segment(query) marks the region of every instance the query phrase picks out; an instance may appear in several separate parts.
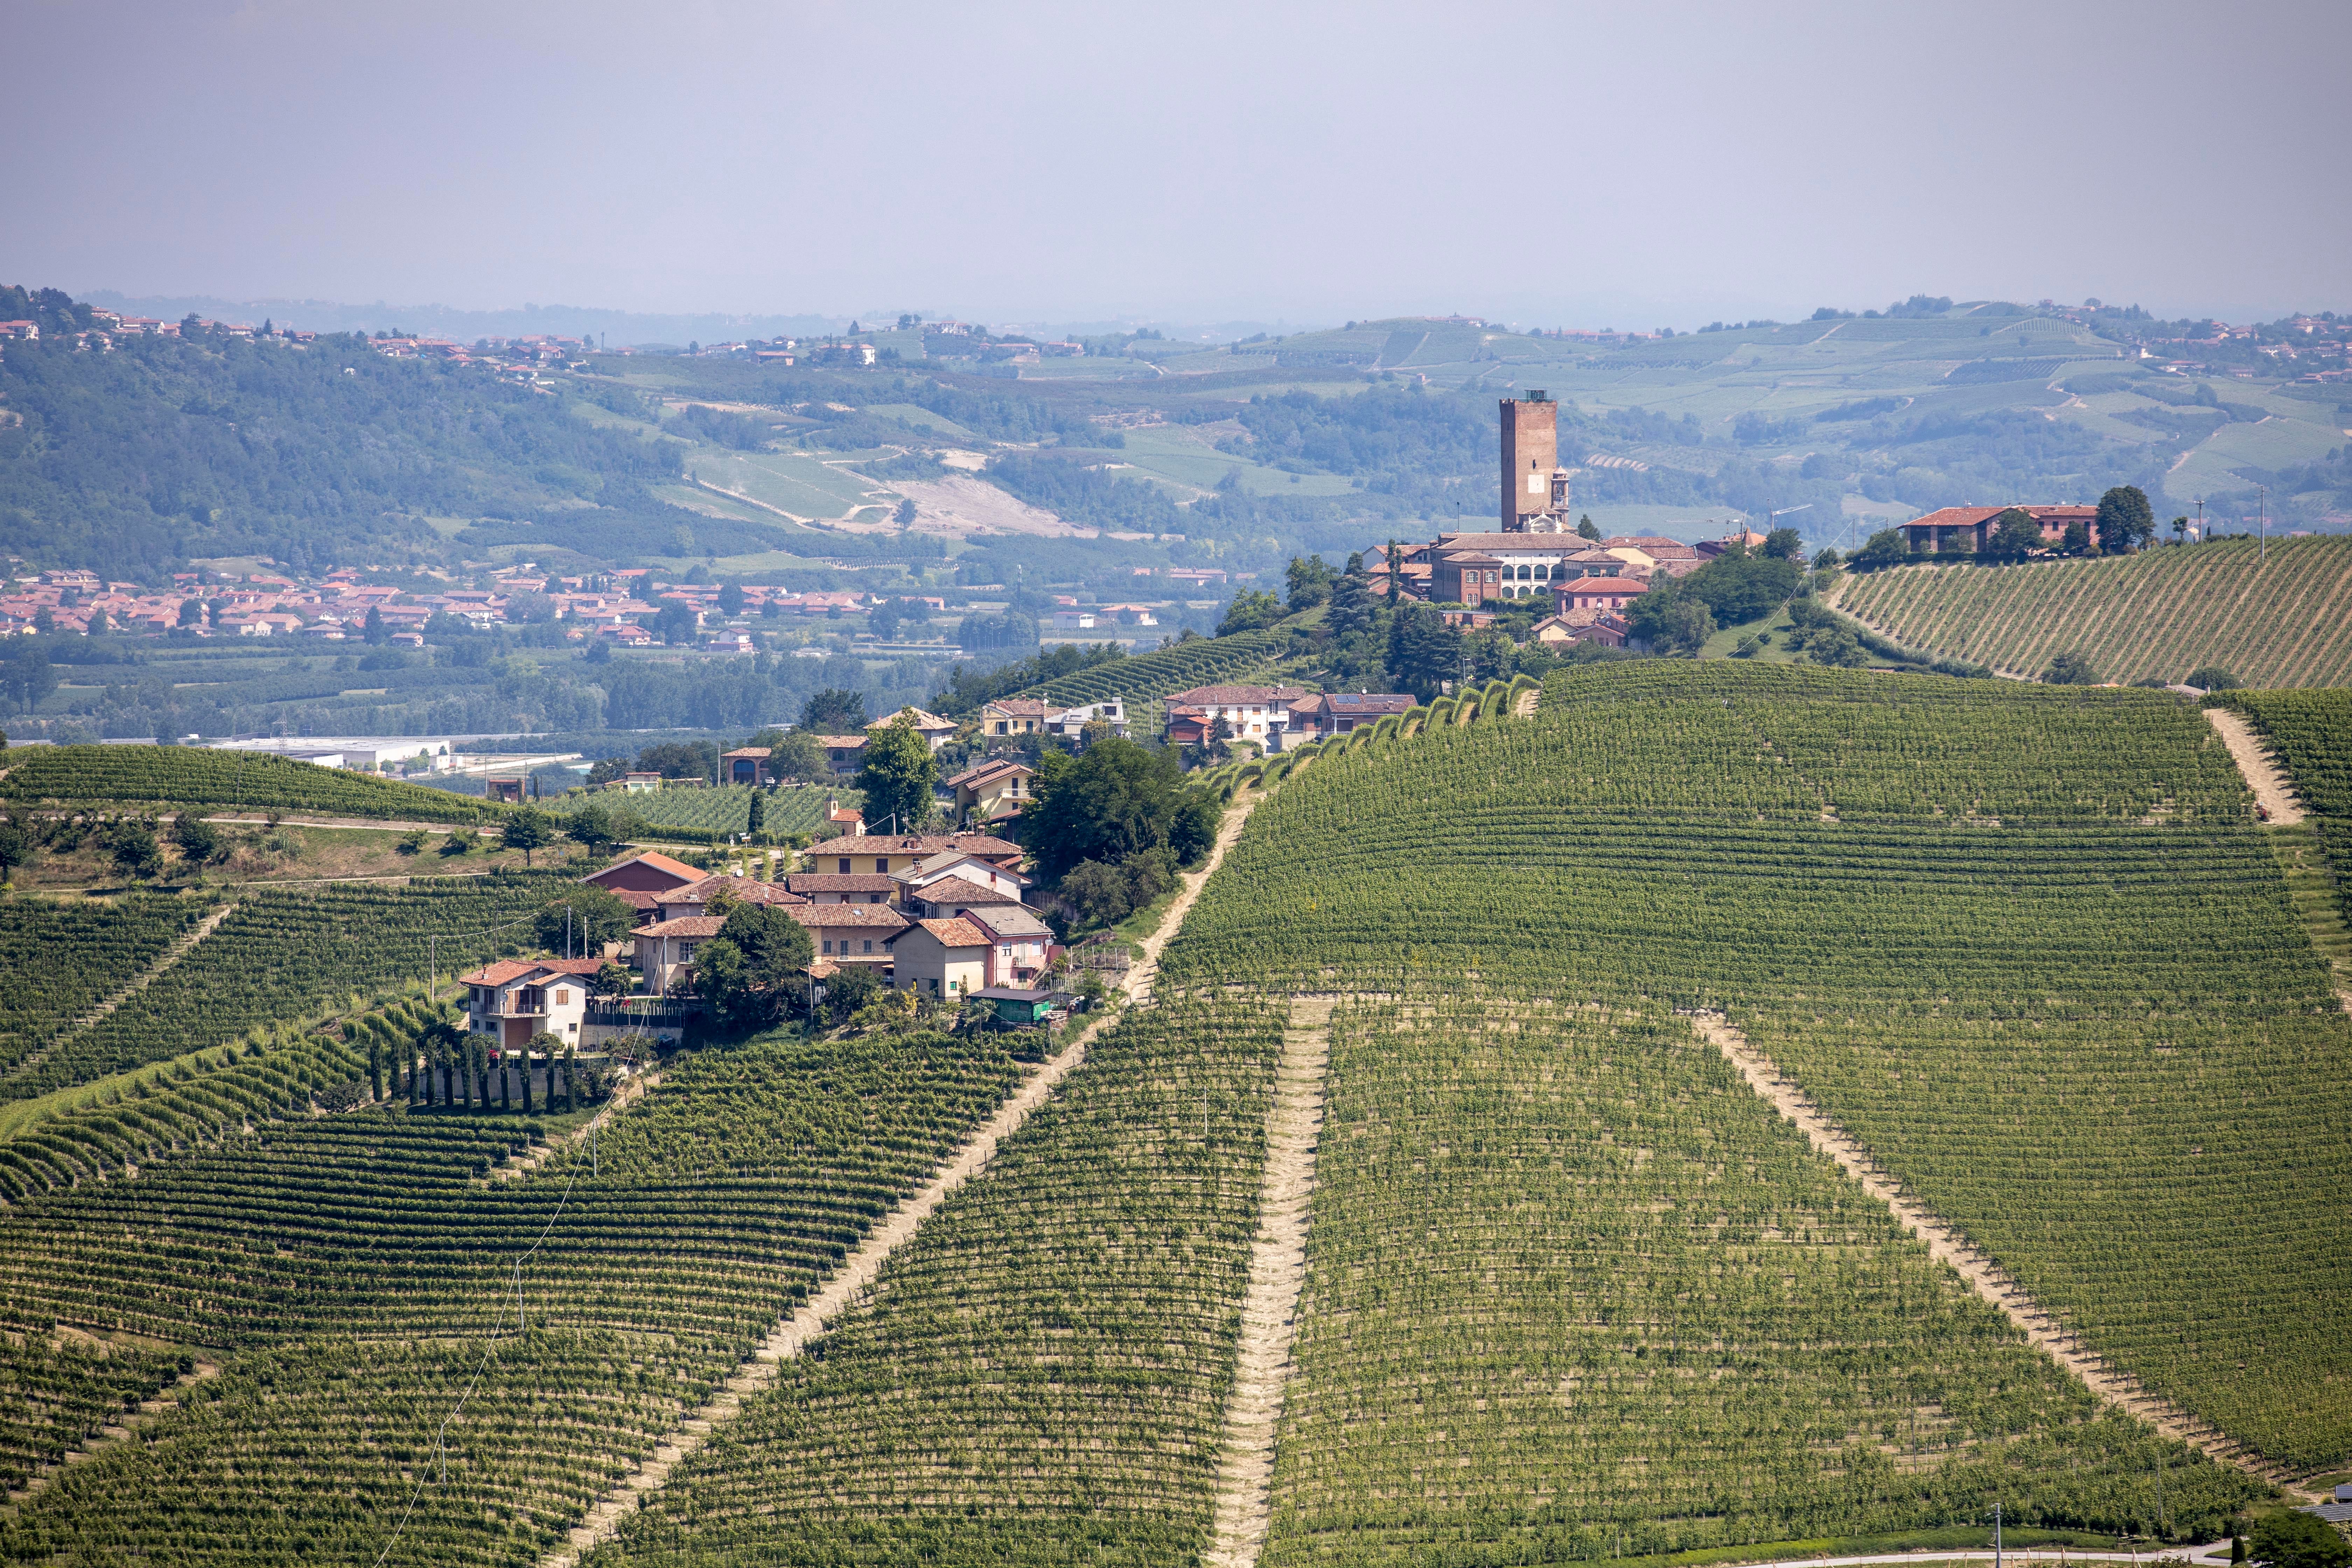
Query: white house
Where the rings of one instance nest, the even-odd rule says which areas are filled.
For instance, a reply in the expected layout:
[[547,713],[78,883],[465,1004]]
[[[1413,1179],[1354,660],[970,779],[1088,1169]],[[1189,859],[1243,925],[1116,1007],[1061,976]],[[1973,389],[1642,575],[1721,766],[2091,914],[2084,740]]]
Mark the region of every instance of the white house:
[[959,878],[980,888],[1012,896],[1015,902],[1032,883],[1028,878],[981,855],[943,849],[889,875],[898,889],[898,900],[908,905],[920,900],[922,889],[950,878]]
[[539,1033],[553,1034],[568,1046],[580,1044],[588,1002],[587,981],[603,964],[602,959],[500,961],[460,977],[459,984],[467,987],[468,1032],[494,1036],[500,1048],[522,1049]]

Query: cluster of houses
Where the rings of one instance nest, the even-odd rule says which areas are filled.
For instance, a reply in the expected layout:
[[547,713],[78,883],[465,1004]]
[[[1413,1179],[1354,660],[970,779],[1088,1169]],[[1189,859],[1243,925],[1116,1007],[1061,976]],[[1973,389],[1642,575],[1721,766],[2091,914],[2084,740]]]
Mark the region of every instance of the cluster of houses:
[[808,930],[812,946],[811,980],[820,987],[845,970],[863,970],[887,987],[951,1004],[977,995],[997,1003],[1000,1015],[1013,1022],[1037,1022],[1047,1010],[1049,991],[1039,984],[1060,952],[1050,925],[1024,901],[1032,881],[1020,871],[1021,847],[988,834],[869,835],[851,813],[850,830],[816,847],[781,881],[706,872],[657,851],[633,855],[584,879],[630,904],[637,917],[618,954],[635,973],[635,990],[626,996],[593,995],[588,983],[609,960],[605,956],[498,962],[462,976],[471,1031],[496,1037],[501,1048],[520,1048],[541,1033],[586,1047],[635,1033],[676,1041],[695,1009],[695,956],[726,924],[713,902],[776,908]]
[[[0,635],[183,632],[195,637],[288,637],[330,642],[372,640],[419,648],[432,617],[443,615],[485,626],[550,617],[563,623],[572,639],[600,637],[625,647],[657,641],[645,625],[674,603],[694,616],[697,647],[707,652],[748,654],[754,649],[748,632],[723,626],[719,585],[655,583],[644,568],[555,578],[526,568],[499,576],[489,588],[420,592],[361,583],[358,571],[345,568],[313,579],[277,573],[223,574],[175,574],[170,590],[158,592],[134,582],[106,580],[85,569],[48,571],[0,584]],[[833,618],[864,612],[885,596],[840,590],[793,593],[780,587],[741,584],[744,614]],[[945,599],[930,596],[919,601],[943,611]]]
[[1549,598],[1552,612],[1532,627],[1531,636],[1549,646],[1580,640],[1622,647],[1631,633],[1622,611],[1660,578],[1686,575],[1736,546],[1761,547],[1765,535],[1737,527],[1722,539],[1686,542],[1660,536],[1623,535],[1591,540],[1572,532],[1517,531],[1442,532],[1427,544],[1398,547],[1393,563],[1379,546],[1366,552],[1365,563],[1376,591],[1385,594],[1392,572],[1400,596],[1467,608],[1449,614],[1448,619],[1477,626],[1492,616],[1477,607],[1492,602]]

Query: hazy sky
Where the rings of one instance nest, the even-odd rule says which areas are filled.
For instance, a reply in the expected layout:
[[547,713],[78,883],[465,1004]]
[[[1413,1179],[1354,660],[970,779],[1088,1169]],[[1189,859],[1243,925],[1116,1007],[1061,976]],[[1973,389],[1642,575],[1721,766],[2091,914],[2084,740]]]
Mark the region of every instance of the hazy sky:
[[930,311],[985,321],[1275,317],[1307,321],[1461,310],[1528,324],[1640,327],[1878,305],[1908,293],[2141,303],[2171,314],[2352,308],[2352,5],[2343,0],[2009,4],[1234,5],[300,4],[284,0],[10,0],[8,89],[0,97],[0,280],[129,292],[433,302],[478,309],[552,301],[655,311]]

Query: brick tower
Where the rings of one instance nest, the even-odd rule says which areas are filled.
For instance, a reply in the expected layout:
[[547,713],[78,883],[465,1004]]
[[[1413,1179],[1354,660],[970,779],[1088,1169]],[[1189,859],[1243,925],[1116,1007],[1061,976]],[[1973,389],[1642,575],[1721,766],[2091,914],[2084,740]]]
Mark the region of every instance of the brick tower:
[[1525,399],[1501,399],[1500,527],[1503,531],[1528,531],[1532,516],[1546,512],[1553,505],[1553,476],[1558,464],[1557,407],[1545,390],[1529,390]]

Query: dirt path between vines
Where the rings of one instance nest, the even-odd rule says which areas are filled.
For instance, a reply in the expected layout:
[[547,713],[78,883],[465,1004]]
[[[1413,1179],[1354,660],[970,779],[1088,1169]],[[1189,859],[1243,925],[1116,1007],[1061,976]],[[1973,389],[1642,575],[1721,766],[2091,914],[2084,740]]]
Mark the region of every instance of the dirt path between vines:
[[2204,709],[2205,717],[2224,741],[2241,773],[2274,826],[2293,826],[2305,821],[2305,814],[2283,770],[2242,715],[2225,708]]
[[1294,996],[1268,1115],[1257,1230],[1254,1240],[1234,1381],[1227,1402],[1213,1520],[1213,1538],[1202,1559],[1212,1568],[1255,1568],[1270,1525],[1270,1486],[1276,1433],[1291,1370],[1297,1310],[1306,1274],[1306,1247],[1323,1111],[1333,995]]
[[1958,1230],[1903,1192],[1860,1140],[1833,1121],[1719,1013],[1687,1014],[1697,1031],[1732,1063],[1757,1094],[1799,1127],[1817,1151],[1828,1156],[1927,1245],[1933,1258],[1952,1267],[1986,1301],[2003,1313],[2034,1346],[2084,1382],[2097,1397],[2218,1461],[2300,1496],[2303,1492],[2289,1477],[2210,1425],[2141,1388],[2137,1380],[2083,1346]]
[[37,1070],[59,1047],[91,1028],[178,963],[196,944],[211,934],[238,906],[231,900],[214,910],[171,943],[138,974],[87,1013],[62,1027],[48,1044],[11,1068],[6,1077],[13,1080]]
[[[541,1559],[541,1568],[569,1568],[606,1538],[719,1429],[739,1415],[745,1403],[774,1383],[786,1364],[865,1295],[887,1260],[955,1191],[982,1170],[993,1153],[1084,1060],[1090,1039],[1118,1016],[1108,1011],[1097,1016],[997,1109],[930,1181],[891,1211],[801,1308],[778,1324],[714,1396],[664,1436],[651,1459],[608,1490],[559,1546]],[[1158,960],[1263,795],[1250,790],[1226,813],[1209,858],[1199,871],[1185,877],[1159,929],[1140,944],[1144,952],[1122,982],[1130,1003],[1146,1002]]]

